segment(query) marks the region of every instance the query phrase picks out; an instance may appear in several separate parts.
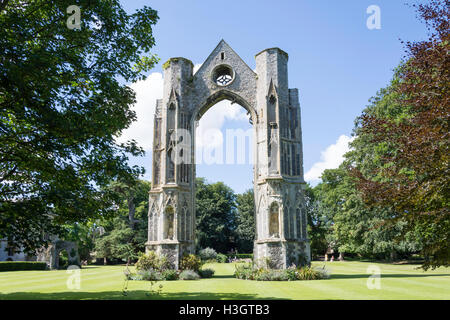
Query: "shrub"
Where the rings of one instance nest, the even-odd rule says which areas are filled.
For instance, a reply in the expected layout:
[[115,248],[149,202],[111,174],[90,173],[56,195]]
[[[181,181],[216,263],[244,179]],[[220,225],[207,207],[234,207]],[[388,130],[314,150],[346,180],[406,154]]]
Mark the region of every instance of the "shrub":
[[189,255],[185,255],[181,260],[180,265],[180,269],[183,270],[192,270],[197,272],[200,268],[202,266],[202,262],[200,258],[197,256],[193,254],[187,254]]
[[178,272],[175,270],[168,269],[163,271],[162,274],[163,279],[169,281],[174,280],[178,280]]
[[214,275],[215,271],[213,269],[207,268],[205,269],[200,269],[198,272],[201,278],[210,278]]
[[142,270],[138,272],[133,280],[156,281],[159,281],[164,280],[163,275],[159,271],[151,269],[147,270]]
[[16,271],[35,270],[46,270],[47,266],[46,262],[26,261],[3,261],[5,262],[0,262],[0,271]]
[[250,280],[254,280],[255,270],[251,264],[244,264],[240,265],[236,265],[235,267],[235,271],[234,276],[239,279]]
[[262,281],[288,281],[289,277],[286,271],[287,270],[267,269],[263,269],[255,275],[255,280]]
[[184,280],[196,280],[200,279],[200,277],[195,271],[191,270],[185,270],[181,272],[179,276],[179,279]]
[[150,270],[150,269],[163,271],[170,268],[170,264],[166,256],[160,255],[153,251],[150,251],[146,253],[140,253],[139,258],[135,265],[136,269],[139,270]]
[[314,280],[325,279],[329,277],[328,273],[325,267],[321,268],[317,268],[307,267],[298,268],[294,265],[286,269],[268,269],[263,267],[259,268],[255,268],[253,264],[244,264],[240,265],[236,265],[234,276],[239,279],[249,280],[268,281],[283,281],[306,280]]
[[199,251],[199,257],[200,257],[202,261],[216,260],[217,256],[217,252],[213,249],[208,247],[208,248],[203,249]]
[[325,267],[321,268],[317,268],[305,266],[299,269],[299,273],[298,278],[300,280],[316,280],[329,278],[329,276],[328,272],[325,268]]
[[226,263],[228,258],[225,254],[219,253],[218,252],[216,259],[217,262],[222,263]]

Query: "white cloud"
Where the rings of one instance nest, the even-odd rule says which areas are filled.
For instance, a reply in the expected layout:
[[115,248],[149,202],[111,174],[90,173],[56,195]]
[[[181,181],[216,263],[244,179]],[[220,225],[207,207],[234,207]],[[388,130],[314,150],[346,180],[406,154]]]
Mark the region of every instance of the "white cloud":
[[203,148],[207,147],[212,148],[222,147],[223,141],[223,135],[221,130],[226,120],[243,121],[248,121],[249,117],[245,109],[241,106],[237,104],[233,104],[228,100],[222,100],[205,113],[202,117],[196,130],[196,148]]
[[203,64],[195,64],[193,68],[193,74],[194,74],[199,70],[202,65]]
[[341,135],[336,142],[336,143],[329,146],[323,151],[321,153],[321,161],[314,163],[310,170],[305,173],[305,180],[312,184],[316,184],[320,182],[320,178],[322,174],[325,169],[332,169],[336,168],[343,162],[344,158],[343,155],[349,151],[349,144],[354,138],[345,135]]
[[117,140],[117,142],[122,143],[128,140],[134,139],[144,150],[148,152],[152,149],[153,139],[153,127],[154,115],[156,104],[156,100],[162,98],[163,90],[163,78],[162,74],[157,72],[151,74],[144,80],[131,84],[130,86],[136,93],[136,104],[131,108],[136,112],[137,120],[131,124],[131,126],[123,132],[121,136]]
[[[163,74],[156,72],[151,74],[144,80],[129,85],[136,93],[136,104],[131,108],[136,112],[137,118],[128,129],[124,130],[121,136],[117,138],[117,143],[122,143],[128,140],[134,139],[147,153],[151,151],[153,142],[153,125],[155,108],[157,99],[161,99],[163,95]],[[237,104],[232,104],[227,100],[223,100],[212,107],[212,109],[204,114],[196,130],[197,136],[197,148],[204,147],[215,147],[220,146],[223,142],[220,133],[225,121],[225,120],[248,121],[249,118],[245,109]],[[201,63],[194,66],[194,73],[201,67]]]

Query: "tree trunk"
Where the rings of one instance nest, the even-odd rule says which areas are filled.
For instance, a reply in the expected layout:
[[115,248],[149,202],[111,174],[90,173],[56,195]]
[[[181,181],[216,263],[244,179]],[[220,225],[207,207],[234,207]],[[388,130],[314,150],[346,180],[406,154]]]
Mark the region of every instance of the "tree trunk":
[[104,257],[104,265],[107,265],[107,259],[108,258]]
[[135,210],[134,197],[132,194],[127,200],[128,208],[128,213],[130,225],[131,229],[134,230],[135,219],[134,218],[135,214]]
[[392,250],[390,253],[390,261],[392,262],[396,260],[397,256],[396,252],[394,251],[396,250]]
[[344,261],[344,253],[340,252],[339,255],[338,260],[340,261]]

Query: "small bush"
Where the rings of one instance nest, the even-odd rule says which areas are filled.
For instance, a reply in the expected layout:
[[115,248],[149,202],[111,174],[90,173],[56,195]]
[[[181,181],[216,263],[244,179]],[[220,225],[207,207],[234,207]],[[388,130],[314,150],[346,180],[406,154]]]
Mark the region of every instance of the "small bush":
[[300,280],[316,280],[329,278],[329,276],[328,272],[325,268],[325,267],[321,268],[317,268],[309,267],[306,266],[299,269],[299,273],[298,278]]
[[210,278],[214,275],[215,271],[213,269],[207,268],[205,269],[200,269],[198,272],[201,278]]
[[139,270],[150,270],[150,269],[163,271],[170,268],[170,264],[168,261],[167,257],[160,255],[153,251],[150,251],[146,253],[140,253],[139,258],[135,265],[136,269]]
[[208,247],[208,248],[203,249],[199,251],[199,256],[203,262],[204,261],[216,260],[217,256],[217,252],[213,249]]
[[292,266],[286,269],[277,269],[257,268],[250,264],[243,264],[241,265],[236,265],[235,270],[234,276],[239,279],[249,280],[268,281],[284,281],[307,280],[316,280],[329,278],[328,272],[325,267],[321,268],[317,268],[307,267],[297,268],[296,266]]
[[200,277],[195,271],[191,270],[185,270],[180,273],[179,278],[181,280],[196,280],[200,279]]
[[189,255],[185,255],[181,260],[180,265],[180,269],[183,270],[192,270],[196,272],[201,268],[202,264],[202,263],[201,259],[197,256],[193,254],[187,254]]
[[254,276],[255,280],[262,281],[288,281],[289,277],[285,270],[267,269],[262,269]]
[[162,273],[156,270],[150,269],[148,270],[142,270],[132,277],[133,280],[155,281],[159,281],[164,280]]
[[228,258],[225,254],[219,253],[218,252],[216,259],[217,262],[222,263],[226,263]]
[[174,280],[178,280],[178,274],[176,270],[172,270],[168,269],[161,272],[156,270],[150,269],[148,270],[143,270],[139,271],[136,273],[129,273],[125,274],[125,276],[126,280],[149,281],[160,281],[165,280],[169,281]]
[[35,270],[46,270],[47,266],[46,262],[26,261],[2,261],[4,262],[0,262],[0,271],[16,271]]
[[178,280],[178,272],[175,270],[171,270],[170,269],[163,271],[162,274],[163,279],[169,281],[174,280]]
[[236,265],[235,267],[235,271],[234,276],[239,279],[248,280],[254,280],[254,275],[255,275],[253,267],[251,264],[244,264],[240,265]]

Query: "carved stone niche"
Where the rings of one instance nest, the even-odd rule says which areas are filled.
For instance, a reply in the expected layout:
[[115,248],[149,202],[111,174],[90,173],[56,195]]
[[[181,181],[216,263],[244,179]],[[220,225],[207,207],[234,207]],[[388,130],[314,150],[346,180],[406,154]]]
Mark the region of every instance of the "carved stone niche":
[[279,218],[279,206],[277,202],[273,202],[270,207],[269,212],[269,237],[272,238],[279,238],[280,236],[279,225],[280,227]]
[[164,212],[163,231],[163,238],[166,240],[173,240],[174,238],[174,216],[175,212],[173,207],[169,205],[170,206],[167,206]]

